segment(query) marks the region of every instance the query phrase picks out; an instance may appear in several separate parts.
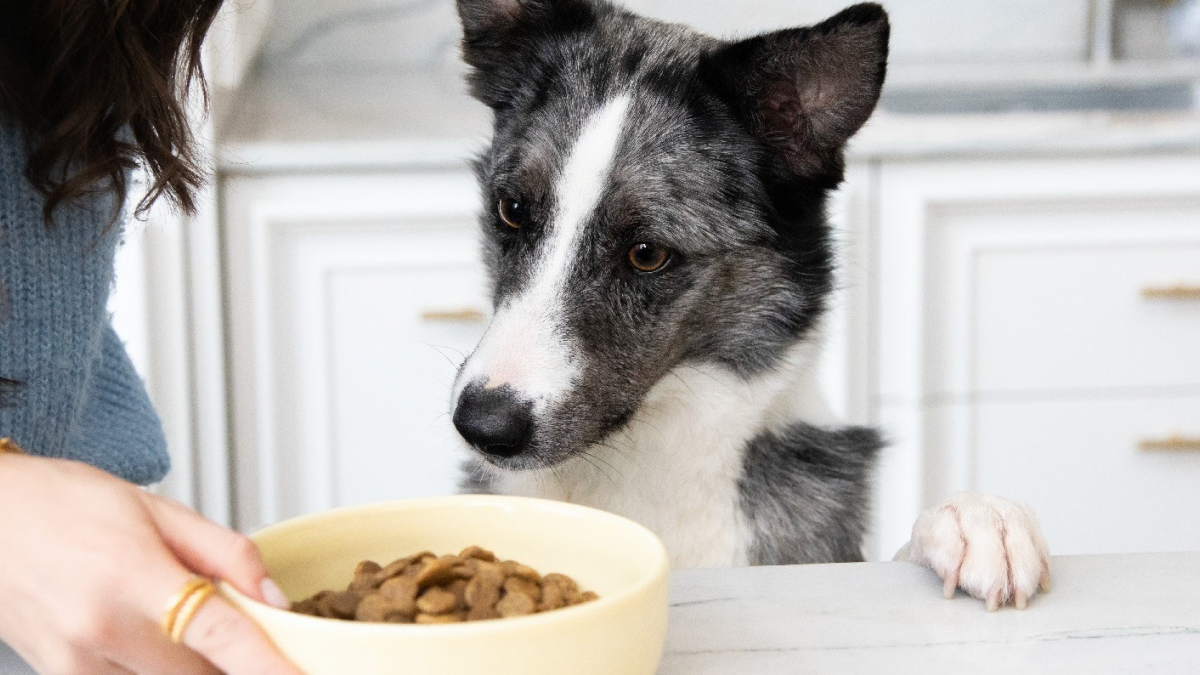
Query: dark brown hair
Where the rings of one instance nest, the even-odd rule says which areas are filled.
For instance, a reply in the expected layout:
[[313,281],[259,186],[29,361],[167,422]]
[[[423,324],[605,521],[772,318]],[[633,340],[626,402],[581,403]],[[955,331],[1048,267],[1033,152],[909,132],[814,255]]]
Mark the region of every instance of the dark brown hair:
[[[205,95],[200,60],[203,40],[224,0],[0,0],[0,113],[11,117],[24,129],[29,146],[25,177],[45,198],[43,217],[48,227],[58,206],[104,192],[116,197],[115,222],[127,191],[126,171],[140,164],[147,172],[152,184],[137,209],[141,212],[163,195],[185,211],[195,210],[194,192],[204,181],[184,103],[192,84],[199,82],[201,97]],[[21,392],[21,382],[0,376],[0,407],[13,406]]]
[[126,195],[126,171],[140,164],[148,173],[151,188],[137,208],[141,212],[162,195],[187,212],[195,209],[194,192],[204,181],[184,104],[191,85],[198,83],[204,96],[200,59],[203,39],[224,0],[0,0],[0,111],[12,116],[26,133],[30,144],[25,177],[45,197],[44,216],[48,225],[58,206],[97,193],[112,193],[120,204]]

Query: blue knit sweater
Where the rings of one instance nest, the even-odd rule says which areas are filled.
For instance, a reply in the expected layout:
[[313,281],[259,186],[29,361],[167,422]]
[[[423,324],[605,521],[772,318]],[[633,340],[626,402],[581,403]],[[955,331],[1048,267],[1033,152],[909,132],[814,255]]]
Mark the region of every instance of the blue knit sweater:
[[113,204],[111,198],[95,198],[84,204],[59,208],[52,228],[45,227],[42,215],[44,200],[23,175],[27,157],[22,135],[11,122],[0,114],[0,377],[21,382],[15,390],[5,392],[0,403],[0,437],[11,437],[31,454],[80,460],[140,485],[160,481],[170,467],[161,423],[112,325],[106,306],[113,280],[114,254],[120,239],[120,227],[107,228]]

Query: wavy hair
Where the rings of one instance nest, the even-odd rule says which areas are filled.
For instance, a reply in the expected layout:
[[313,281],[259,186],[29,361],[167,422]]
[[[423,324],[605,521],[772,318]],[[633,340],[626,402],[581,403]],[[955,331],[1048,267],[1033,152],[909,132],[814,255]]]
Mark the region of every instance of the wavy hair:
[[184,103],[192,86],[198,83],[201,96],[206,96],[201,69],[202,42],[224,0],[0,0],[0,110],[17,120],[30,142],[25,177],[45,198],[43,217],[50,227],[54,211],[63,204],[109,192],[121,203],[127,194],[127,172],[140,164],[149,176],[149,190],[136,208],[140,213],[163,195],[187,213],[195,209],[194,193],[205,181]]
[[[28,144],[25,177],[44,197],[43,221],[50,228],[56,208],[71,202],[111,193],[117,203],[110,225],[116,222],[127,193],[127,171],[141,165],[149,177],[149,189],[136,208],[141,213],[162,196],[186,212],[195,211],[195,192],[205,181],[186,110],[186,99],[192,86],[198,83],[200,96],[207,98],[201,67],[201,44],[224,0],[0,0],[0,112],[12,118],[24,131]],[[23,385],[0,374],[0,407],[15,406]],[[3,290],[0,286],[0,320],[4,319]]]

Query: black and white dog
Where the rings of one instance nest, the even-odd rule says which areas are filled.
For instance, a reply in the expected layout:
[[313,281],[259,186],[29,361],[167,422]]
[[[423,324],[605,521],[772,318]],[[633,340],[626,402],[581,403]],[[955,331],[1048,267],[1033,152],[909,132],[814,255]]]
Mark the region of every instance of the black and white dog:
[[[472,93],[494,111],[494,140],[476,164],[486,207],[482,218],[484,251],[493,284],[494,320],[457,377],[452,400],[454,425],[475,450],[466,489],[565,500],[616,512],[642,523],[661,536],[676,567],[861,561],[873,464],[882,442],[874,429],[837,426],[820,395],[814,369],[819,324],[830,289],[834,259],[825,212],[827,195],[843,181],[843,145],[872,115],[885,75],[890,24],[882,7],[870,3],[851,7],[820,24],[729,43],[629,13],[602,0],[458,0]],[[1004,500],[963,494],[922,515],[900,557],[933,567],[945,580],[948,595],[959,586],[995,607],[1010,600],[1019,606],[1048,581],[1047,550],[1031,510]]]

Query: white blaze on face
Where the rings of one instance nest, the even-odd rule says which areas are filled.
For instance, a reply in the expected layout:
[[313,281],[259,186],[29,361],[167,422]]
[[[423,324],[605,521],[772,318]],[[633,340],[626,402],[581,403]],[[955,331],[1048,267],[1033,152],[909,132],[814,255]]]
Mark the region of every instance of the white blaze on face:
[[627,94],[610,101],[587,121],[559,176],[555,189],[556,205],[537,254],[537,260],[524,289],[500,307],[480,344],[469,358],[458,379],[453,401],[468,383],[483,379],[487,388],[510,387],[519,394],[534,401],[534,411],[539,412],[568,389],[580,374],[579,359],[563,324],[563,289],[582,239],[584,226],[594,211],[607,185],[631,100]]

